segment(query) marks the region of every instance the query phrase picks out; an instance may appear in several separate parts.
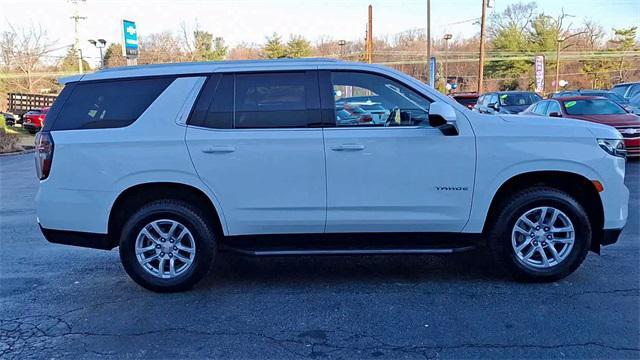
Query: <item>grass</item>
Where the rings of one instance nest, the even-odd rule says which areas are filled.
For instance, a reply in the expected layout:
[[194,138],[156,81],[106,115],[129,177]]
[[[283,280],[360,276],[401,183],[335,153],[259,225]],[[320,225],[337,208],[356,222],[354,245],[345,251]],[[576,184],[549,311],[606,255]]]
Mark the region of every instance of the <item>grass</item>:
[[21,127],[7,127],[6,129],[7,133],[15,134],[18,135],[19,139],[19,144],[24,147],[34,147],[35,135],[30,134],[27,130]]

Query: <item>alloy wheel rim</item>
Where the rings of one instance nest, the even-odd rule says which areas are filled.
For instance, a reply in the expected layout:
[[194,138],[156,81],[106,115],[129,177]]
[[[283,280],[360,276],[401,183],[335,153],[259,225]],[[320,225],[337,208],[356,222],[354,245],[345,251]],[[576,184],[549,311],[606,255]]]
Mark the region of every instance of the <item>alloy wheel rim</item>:
[[190,268],[194,261],[196,253],[196,248],[194,239],[192,234],[188,228],[180,222],[169,219],[161,219],[150,222],[141,229],[136,239],[135,246],[135,252],[138,262],[146,272],[158,278],[167,279],[174,278],[182,274]]
[[575,232],[573,224],[567,215],[559,209],[552,207],[537,207],[527,211],[516,221],[512,231],[512,247],[519,262],[526,267],[536,270],[552,268],[562,263],[570,254],[575,242]]

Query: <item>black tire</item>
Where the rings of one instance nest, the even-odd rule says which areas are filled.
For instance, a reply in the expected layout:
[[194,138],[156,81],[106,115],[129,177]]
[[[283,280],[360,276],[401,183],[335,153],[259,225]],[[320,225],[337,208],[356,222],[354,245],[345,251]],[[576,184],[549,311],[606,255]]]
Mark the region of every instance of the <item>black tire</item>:
[[[119,249],[121,261],[127,273],[136,283],[149,290],[157,292],[178,292],[190,289],[207,274],[213,262],[217,250],[215,234],[210,223],[200,210],[182,201],[170,199],[153,201],[143,206],[132,215],[122,229]],[[142,228],[151,222],[160,219],[168,219],[177,221],[187,227],[192,234],[196,249],[193,263],[181,274],[169,279],[163,279],[148,273],[138,261],[135,252],[135,245],[136,239]]]
[[[592,236],[592,230],[588,216],[583,206],[568,194],[557,189],[545,187],[534,187],[518,193],[503,203],[489,233],[489,248],[495,260],[508,274],[521,281],[534,282],[550,282],[564,278],[576,270],[584,260],[590,247]],[[512,232],[518,218],[530,210],[541,206],[553,207],[564,212],[573,224],[575,232],[575,238],[573,247],[566,258],[554,267],[534,269],[524,265],[518,258],[512,244]]]
[[34,129],[28,129],[28,132],[33,135],[34,135],[38,132]]

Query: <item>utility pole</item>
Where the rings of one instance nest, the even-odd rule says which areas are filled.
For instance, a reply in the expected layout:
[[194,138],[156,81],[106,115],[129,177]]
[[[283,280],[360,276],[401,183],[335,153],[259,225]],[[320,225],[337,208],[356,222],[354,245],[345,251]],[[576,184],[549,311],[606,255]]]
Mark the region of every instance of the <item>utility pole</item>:
[[426,31],[427,43],[427,55],[426,76],[427,81],[428,83],[431,75],[430,72],[431,50],[431,25],[430,21],[431,17],[431,11],[430,0],[427,0],[427,27]]
[[83,66],[83,62],[82,53],[80,47],[79,23],[82,19],[83,20],[87,18],[79,15],[79,2],[84,0],[70,0],[74,6],[74,15],[70,18],[74,20],[74,31],[75,35],[74,48],[77,53],[78,61],[78,69],[81,74],[84,72]]
[[482,7],[481,24],[480,37],[479,60],[478,76],[478,80],[477,93],[481,94],[483,90],[483,77],[484,65],[485,49],[484,45],[485,41],[485,29],[487,2],[487,0],[482,0]]
[[368,18],[367,39],[367,61],[368,63],[372,63],[373,59],[373,40],[372,27],[373,29],[372,22],[373,17],[372,10],[372,5],[368,5]]

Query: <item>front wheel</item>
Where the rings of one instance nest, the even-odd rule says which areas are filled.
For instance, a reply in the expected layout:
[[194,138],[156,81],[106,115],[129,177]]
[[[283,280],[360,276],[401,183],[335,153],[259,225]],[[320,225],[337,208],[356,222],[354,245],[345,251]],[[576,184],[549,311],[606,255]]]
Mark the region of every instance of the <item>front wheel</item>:
[[591,244],[592,232],[588,216],[582,206],[572,197],[566,193],[553,188],[537,187],[516,194],[503,206],[491,230],[489,244],[495,259],[506,271],[519,280],[532,281],[553,281],[566,277],[578,268],[585,258]]
[[210,224],[198,209],[178,200],[158,200],[145,205],[133,214],[123,228],[119,248],[121,260],[128,275],[138,284],[152,291],[163,292],[183,291],[190,288],[207,274],[216,252],[215,236]]

